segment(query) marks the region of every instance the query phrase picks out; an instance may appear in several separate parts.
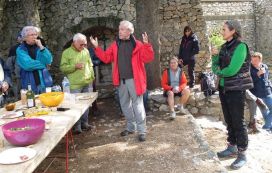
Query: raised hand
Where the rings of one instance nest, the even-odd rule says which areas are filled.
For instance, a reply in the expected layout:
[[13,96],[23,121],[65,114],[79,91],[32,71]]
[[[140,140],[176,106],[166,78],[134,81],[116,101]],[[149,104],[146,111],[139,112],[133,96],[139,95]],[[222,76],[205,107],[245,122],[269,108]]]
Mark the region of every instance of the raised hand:
[[148,43],[148,36],[146,32],[143,34],[142,33],[143,43]]
[[90,37],[90,41],[96,49],[97,46],[98,48],[98,40],[96,36],[95,39],[91,36]]

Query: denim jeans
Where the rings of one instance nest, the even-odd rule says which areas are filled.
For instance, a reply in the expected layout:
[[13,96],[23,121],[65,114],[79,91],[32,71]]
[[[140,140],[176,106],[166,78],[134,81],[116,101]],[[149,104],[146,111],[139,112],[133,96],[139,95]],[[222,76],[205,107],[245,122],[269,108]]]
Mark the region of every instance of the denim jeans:
[[[80,119],[76,122],[75,127],[76,128],[77,128],[81,129],[81,125],[84,123],[88,123],[88,121],[89,107],[83,114]],[[83,93],[90,92],[91,88],[92,88],[92,84],[90,84],[80,89],[77,89],[71,90],[71,93]]]
[[270,95],[266,96],[268,97],[261,98],[266,105],[267,105],[268,109],[266,110],[262,110],[262,113],[265,121],[265,125],[262,127],[265,129],[272,129],[272,94]]
[[225,92],[223,88],[219,87],[219,94],[223,112],[225,121],[227,125],[227,129],[228,133],[227,141],[232,145],[237,145],[238,149],[243,151],[247,149],[248,145],[248,139],[247,128],[245,123],[244,114],[245,95],[245,91],[227,91]]

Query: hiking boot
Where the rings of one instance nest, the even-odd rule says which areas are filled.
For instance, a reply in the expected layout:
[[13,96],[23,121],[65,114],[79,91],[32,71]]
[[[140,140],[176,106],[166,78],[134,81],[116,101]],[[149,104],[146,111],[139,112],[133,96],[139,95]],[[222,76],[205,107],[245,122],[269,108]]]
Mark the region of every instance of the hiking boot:
[[139,134],[138,138],[140,142],[146,141],[146,135],[144,134]]
[[175,111],[171,111],[170,114],[170,120],[174,120],[176,118],[176,114]]
[[125,130],[121,132],[120,135],[123,136],[128,136],[129,134],[133,134],[135,132],[131,132],[127,130]]
[[247,160],[246,158],[245,151],[239,151],[238,154],[237,159],[232,163],[230,167],[235,170],[239,169],[246,164]]
[[94,127],[94,126],[91,125],[86,122],[87,123],[83,123],[81,126],[82,130],[86,130],[87,131],[95,128]]
[[228,147],[224,150],[220,152],[217,152],[217,156],[220,158],[231,157],[236,155],[238,150],[237,149],[236,145],[232,145],[228,144]]
[[264,103],[262,99],[257,98],[257,100],[255,101],[258,107],[262,110],[268,109],[266,104]]

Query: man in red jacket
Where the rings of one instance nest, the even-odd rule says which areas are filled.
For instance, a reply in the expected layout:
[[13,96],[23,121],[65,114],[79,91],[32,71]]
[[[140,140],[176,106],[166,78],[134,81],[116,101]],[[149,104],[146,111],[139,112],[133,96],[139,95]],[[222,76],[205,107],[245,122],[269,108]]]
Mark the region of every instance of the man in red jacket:
[[119,36],[110,46],[105,52],[98,45],[97,38],[93,39],[94,38],[90,37],[90,42],[94,45],[95,49],[95,53],[99,59],[105,63],[109,63],[113,62],[113,71],[112,75],[113,81],[113,85],[118,86],[120,102],[122,110],[125,116],[127,121],[127,125],[126,130],[121,132],[121,136],[126,136],[133,133],[137,130],[139,134],[139,141],[146,141],[146,116],[144,107],[143,102],[143,95],[146,90],[146,73],[145,69],[144,64],[150,62],[154,59],[154,52],[152,46],[148,41],[148,37],[146,33],[142,34],[143,43],[135,39],[136,38],[132,35],[134,32],[134,28],[132,23],[124,20],[120,22],[119,29]]
[[186,87],[187,83],[187,80],[185,75],[181,68],[178,67],[178,59],[177,57],[173,57],[170,61],[170,68],[165,70],[163,73],[162,77],[161,84],[164,90],[164,96],[168,98],[167,99],[169,105],[170,111],[170,117],[173,121],[174,118],[175,120],[176,114],[174,110],[174,98],[175,96],[179,96],[180,98],[179,111],[181,114],[187,114],[187,110],[184,109],[184,105],[187,101],[189,97],[190,93],[190,90]]

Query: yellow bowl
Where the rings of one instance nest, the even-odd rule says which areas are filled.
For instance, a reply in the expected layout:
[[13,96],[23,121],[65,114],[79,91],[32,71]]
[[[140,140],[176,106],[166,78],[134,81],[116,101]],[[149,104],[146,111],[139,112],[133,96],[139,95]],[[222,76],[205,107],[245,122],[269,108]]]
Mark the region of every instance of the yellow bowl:
[[62,92],[51,92],[47,93],[44,93],[39,95],[39,98],[43,105],[50,107],[54,107],[57,106],[63,101],[64,97],[64,93]]

